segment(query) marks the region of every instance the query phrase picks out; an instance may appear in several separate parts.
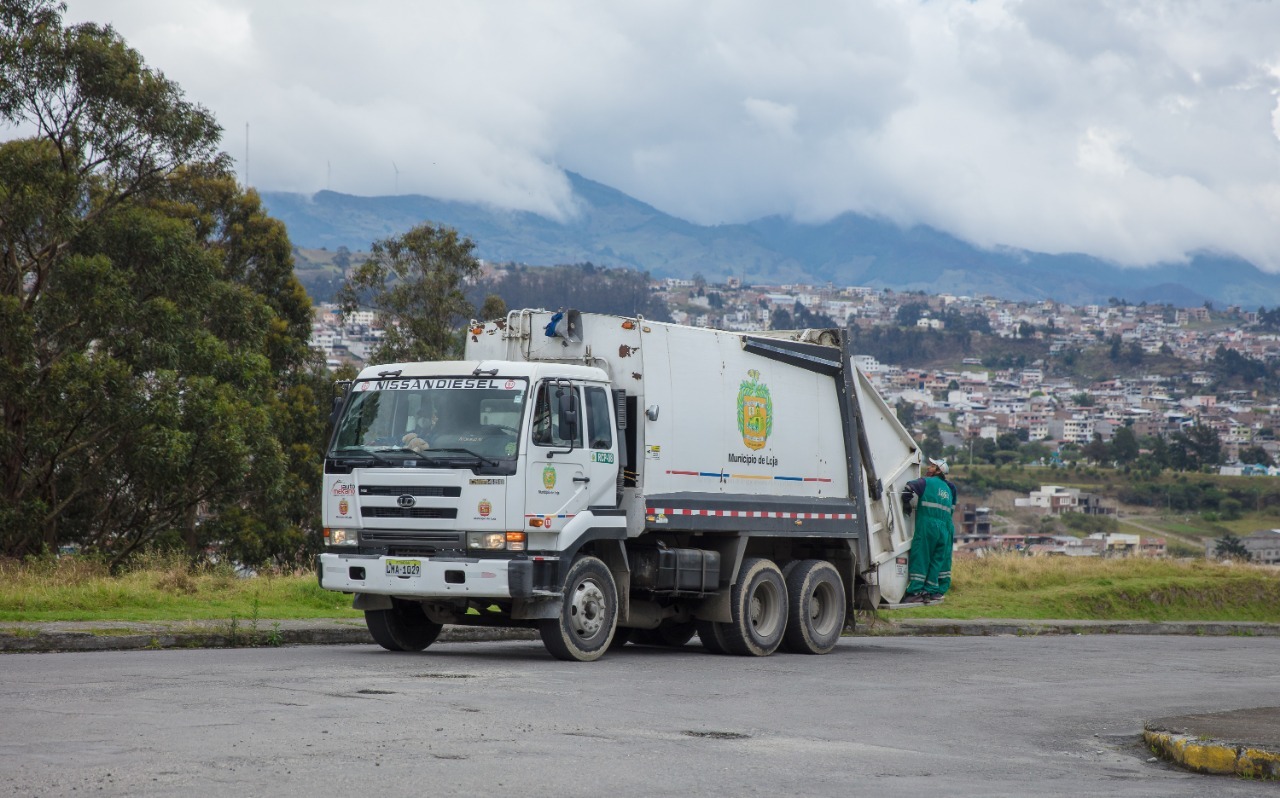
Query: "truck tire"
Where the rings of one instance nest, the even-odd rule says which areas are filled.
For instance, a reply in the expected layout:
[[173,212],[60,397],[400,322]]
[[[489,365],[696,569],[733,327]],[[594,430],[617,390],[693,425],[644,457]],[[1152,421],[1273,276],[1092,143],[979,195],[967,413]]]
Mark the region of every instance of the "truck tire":
[[365,610],[366,624],[374,640],[382,647],[390,651],[421,651],[431,645],[438,637],[443,625],[428,620],[420,603],[392,598],[393,608],[384,610]]
[[837,569],[828,562],[820,560],[807,560],[797,563],[786,576],[788,622],[783,641],[783,648],[794,653],[823,654],[830,652],[839,640],[844,626],[846,606],[843,582]]
[[544,619],[539,622],[539,631],[545,647],[557,659],[568,661],[593,661],[604,654],[612,641],[616,628],[618,601],[615,582],[607,566],[600,559],[584,555],[573,562],[565,581],[560,617],[555,619]]
[[787,623],[787,587],[781,571],[771,560],[760,558],[748,558],[743,560],[737,583],[730,590],[731,623],[723,625],[721,632],[725,646],[730,653],[746,656],[767,656],[775,651],[782,642]]
[[723,628],[728,625],[707,620],[696,620],[695,626],[702,645],[712,654],[722,655],[730,653],[725,643]]

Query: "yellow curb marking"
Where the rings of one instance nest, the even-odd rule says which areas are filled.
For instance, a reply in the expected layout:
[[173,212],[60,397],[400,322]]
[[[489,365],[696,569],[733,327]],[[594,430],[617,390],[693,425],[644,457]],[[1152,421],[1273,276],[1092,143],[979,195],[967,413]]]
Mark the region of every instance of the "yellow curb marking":
[[1177,734],[1146,730],[1143,736],[1149,746],[1162,757],[1197,772],[1222,775],[1234,775],[1256,778],[1280,778],[1280,753],[1251,748],[1237,747]]
[[1241,752],[1238,766],[1240,775],[1252,777],[1261,777],[1280,778],[1280,753],[1273,752],[1250,748],[1246,748]]
[[1235,749],[1209,743],[1194,743],[1187,741],[1182,743],[1182,761],[1188,767],[1204,772],[1223,774],[1230,774],[1236,772],[1237,754]]

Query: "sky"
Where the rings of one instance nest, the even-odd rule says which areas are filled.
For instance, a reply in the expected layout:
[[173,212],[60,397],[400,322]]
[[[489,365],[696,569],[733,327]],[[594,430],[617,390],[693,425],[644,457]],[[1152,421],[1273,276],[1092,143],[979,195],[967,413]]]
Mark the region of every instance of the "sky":
[[567,169],[618,189],[673,215],[702,224],[743,222],[773,213],[819,223],[846,211],[935,227],[982,247],[1086,253],[1128,266],[1179,261],[1200,250],[1239,256],[1280,273],[1280,3],[1267,0],[807,0],[795,4],[765,0],[362,0],[68,0],[66,20],[108,23],[191,98],[214,112],[225,130],[223,146],[256,189],[310,192],[325,189],[360,195],[423,194],[569,218],[582,211],[563,173]]

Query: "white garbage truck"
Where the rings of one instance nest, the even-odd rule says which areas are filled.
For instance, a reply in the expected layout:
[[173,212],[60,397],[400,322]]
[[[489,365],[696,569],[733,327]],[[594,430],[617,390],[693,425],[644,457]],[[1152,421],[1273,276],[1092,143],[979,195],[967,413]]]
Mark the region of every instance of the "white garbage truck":
[[499,320],[469,325],[464,360],[373,365],[342,386],[323,474],[323,550],[316,566],[322,588],[352,594],[376,643],[393,651],[419,651],[434,643],[444,624],[532,627],[557,659],[589,661],[626,642],[680,647],[697,635],[706,649],[719,654],[766,656],[779,649],[820,655],[834,648],[854,609],[893,605],[904,595],[911,527],[898,500],[906,482],[918,476],[922,453],[854,362],[841,330],[728,332],[567,310],[516,310]]

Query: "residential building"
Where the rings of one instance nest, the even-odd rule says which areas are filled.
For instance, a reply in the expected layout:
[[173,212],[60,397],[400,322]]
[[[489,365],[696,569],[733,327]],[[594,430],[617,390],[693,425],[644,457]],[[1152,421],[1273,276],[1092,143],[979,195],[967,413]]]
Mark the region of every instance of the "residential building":
[[1050,514],[1060,514],[1066,512],[1080,512],[1093,515],[1113,514],[1115,509],[1102,506],[1100,496],[1094,494],[1083,492],[1078,489],[1043,484],[1040,489],[1029,492],[1028,498],[1015,498],[1015,506],[1033,508],[1043,510]]

